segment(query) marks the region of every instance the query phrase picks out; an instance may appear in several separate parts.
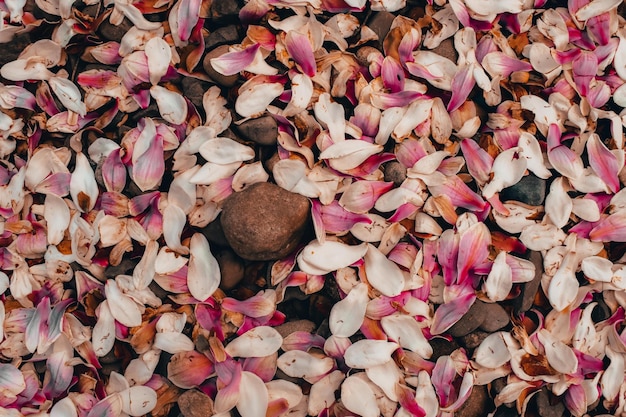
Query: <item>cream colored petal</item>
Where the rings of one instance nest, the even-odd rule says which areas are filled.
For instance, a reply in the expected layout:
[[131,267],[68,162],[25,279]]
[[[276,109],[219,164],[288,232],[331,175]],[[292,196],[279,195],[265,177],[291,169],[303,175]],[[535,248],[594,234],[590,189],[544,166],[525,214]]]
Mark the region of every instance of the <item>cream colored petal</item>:
[[368,288],[367,284],[361,282],[351,289],[346,297],[335,304],[330,311],[329,322],[330,330],[333,335],[341,337],[349,337],[355,334],[360,328],[363,322],[367,305],[369,301]]
[[342,382],[341,389],[341,399],[344,406],[350,411],[363,417],[378,417],[380,414],[380,410],[375,397],[374,393],[367,383],[360,378],[354,375],[351,375]]
[[216,259],[211,252],[209,244],[206,238],[202,233],[196,233],[191,237],[190,248],[190,256],[187,283],[191,295],[198,300],[203,301],[210,297],[217,289],[221,281],[221,274],[219,266]]
[[345,350],[344,358],[347,366],[354,368],[358,368],[365,369],[369,367],[383,364],[391,359],[391,354],[400,346],[394,342],[388,342],[384,340],[378,340],[362,339],[353,344]]
[[403,271],[392,261],[387,258],[381,251],[371,244],[367,244],[367,251],[364,258],[365,264],[365,270],[368,281],[372,287],[379,291],[384,295],[392,297],[398,295],[404,290],[405,282],[405,277]]
[[260,326],[253,328],[232,340],[225,348],[226,353],[233,357],[263,357],[268,356],[278,351],[283,342],[283,338],[274,328],[267,326]]

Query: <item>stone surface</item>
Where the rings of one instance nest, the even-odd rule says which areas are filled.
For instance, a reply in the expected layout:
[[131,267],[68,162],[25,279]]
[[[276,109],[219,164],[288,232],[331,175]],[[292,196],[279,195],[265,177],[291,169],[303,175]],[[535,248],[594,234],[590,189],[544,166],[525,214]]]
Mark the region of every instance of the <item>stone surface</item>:
[[277,144],[278,128],[276,120],[270,115],[263,115],[263,116],[245,121],[238,126],[236,126],[237,131],[246,139],[262,145],[269,146]]
[[481,330],[491,333],[501,329],[510,323],[510,319],[509,314],[501,305],[494,303],[490,303],[484,305],[485,317],[483,323],[479,326]]
[[524,176],[516,185],[503,189],[500,195],[500,200],[504,202],[508,200],[512,200],[535,206],[543,204],[546,194],[546,180],[539,178],[532,174]]
[[444,338],[440,337],[433,337],[429,342],[433,350],[433,353],[429,361],[436,362],[439,357],[444,356],[450,355],[454,351],[460,347],[454,340],[450,341]]
[[377,43],[378,48],[382,50],[383,41],[390,29],[392,23],[396,16],[391,13],[386,11],[374,12],[372,16],[368,21],[366,25],[378,35],[379,39]]
[[208,416],[213,414],[213,402],[209,396],[200,391],[195,389],[191,389],[181,394],[177,401],[181,414],[185,417],[201,417]]
[[228,17],[236,17],[239,13],[241,7],[238,0],[213,0],[211,4],[210,13],[211,11],[211,17],[213,20],[220,19]]
[[104,40],[120,42],[123,36],[134,26],[131,21],[126,18],[124,18],[122,22],[119,26],[114,25],[110,23],[109,19],[105,19],[99,26],[97,31],[100,37]]
[[218,215],[217,219],[207,225],[206,227],[202,229],[202,232],[210,243],[220,246],[228,246],[228,242],[224,234],[220,220],[221,215]]
[[199,110],[203,110],[203,103],[202,101],[205,91],[209,89],[211,85],[210,83],[191,77],[182,77],[181,85],[184,96],[190,100]]
[[467,313],[446,332],[453,336],[458,337],[464,336],[479,328],[485,319],[486,309],[485,310],[486,303],[479,300],[476,300]]
[[282,258],[294,250],[302,237],[310,221],[310,204],[308,198],[285,190],[274,184],[268,183],[257,183],[228,197],[224,203],[220,221],[226,238],[233,250],[244,259],[253,260],[270,260]]
[[468,349],[474,349],[478,347],[482,342],[490,333],[484,332],[485,331],[476,330],[460,338],[459,341],[461,345]]
[[478,385],[474,386],[470,395],[466,401],[454,414],[455,417],[483,417],[487,415],[489,411],[493,408],[492,401],[489,397],[486,385]]
[[565,407],[563,403],[560,399],[556,398],[544,387],[539,393],[535,395],[534,400],[537,408],[537,412],[540,417],[562,417],[565,411]]
[[203,66],[205,71],[210,78],[217,84],[224,87],[231,87],[235,85],[239,77],[238,74],[228,76],[218,73],[213,67],[210,62],[211,58],[216,58],[230,51],[228,45],[221,45],[210,51],[206,55],[203,61]]
[[297,331],[302,331],[312,333],[316,330],[316,324],[309,320],[301,319],[302,320],[297,320],[286,322],[280,325],[275,327],[279,334],[284,338],[293,333]]
[[385,164],[383,169],[384,175],[384,180],[389,182],[393,182],[396,186],[400,186],[406,178],[407,168],[401,163],[397,161],[392,161],[386,164]]
[[16,60],[23,51],[31,42],[29,34],[25,33],[16,36],[9,42],[2,45],[2,54],[0,54],[0,67],[7,63]]
[[236,25],[231,25],[219,28],[208,35],[205,41],[205,48],[210,49],[223,44],[232,44],[237,43],[240,39],[239,31]]
[[456,64],[458,57],[458,53],[455,48],[453,38],[449,38],[444,40],[436,47],[432,49],[432,53],[433,52],[450,60]]
[[532,281],[522,284],[521,296],[517,298],[514,305],[516,313],[526,312],[532,307],[535,297],[541,283],[541,279],[543,272],[543,259],[541,253],[532,250],[528,259],[535,265],[535,275]]
[[235,287],[244,277],[244,261],[231,250],[226,249],[219,252],[217,252],[215,256],[219,264],[221,275],[221,279],[220,288],[224,290],[229,290]]

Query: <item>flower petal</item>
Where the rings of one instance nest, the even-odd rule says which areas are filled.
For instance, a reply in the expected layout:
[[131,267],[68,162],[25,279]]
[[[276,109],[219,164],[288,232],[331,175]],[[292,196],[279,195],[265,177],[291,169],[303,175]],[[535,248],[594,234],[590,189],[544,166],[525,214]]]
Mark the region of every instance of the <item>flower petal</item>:
[[212,255],[208,241],[204,235],[200,233],[195,233],[192,237],[190,243],[190,256],[187,280],[189,291],[193,297],[200,301],[208,299],[217,289],[221,281],[221,275],[219,266],[216,258]]
[[278,351],[284,340],[274,328],[266,326],[258,326],[240,335],[229,343],[225,348],[225,352],[234,357],[261,357],[268,356]]
[[355,334],[360,328],[362,324],[369,299],[368,292],[368,286],[361,282],[352,288],[346,297],[342,300],[336,303],[332,308],[330,312],[329,321],[330,330],[333,335],[340,337],[349,337]]

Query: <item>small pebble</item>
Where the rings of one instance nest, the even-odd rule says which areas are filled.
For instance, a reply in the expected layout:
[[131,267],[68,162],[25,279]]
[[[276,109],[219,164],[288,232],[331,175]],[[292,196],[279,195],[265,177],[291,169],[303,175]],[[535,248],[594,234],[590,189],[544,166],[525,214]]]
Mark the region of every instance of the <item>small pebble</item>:
[[488,394],[486,385],[475,385],[468,399],[458,410],[454,412],[454,417],[485,417],[493,407],[493,403]]
[[99,36],[104,40],[111,41],[120,42],[123,36],[134,26],[131,21],[126,18],[124,18],[121,24],[116,26],[110,23],[109,19],[105,19],[99,26],[97,31]]
[[384,180],[389,182],[393,182],[396,186],[400,186],[406,178],[407,168],[401,163],[397,161],[392,161],[384,165]]
[[454,45],[452,38],[449,38],[444,40],[436,47],[432,49],[432,53],[433,52],[452,61],[452,62],[456,63],[458,58],[458,53]]
[[203,98],[205,91],[209,89],[210,85],[208,82],[204,81],[191,77],[183,77],[181,83],[183,92],[185,97],[189,99],[198,109],[203,109]]
[[467,313],[448,330],[449,334],[455,337],[465,336],[478,328],[484,322],[486,315],[486,310],[485,306],[488,305],[480,300],[476,300]]
[[217,84],[223,87],[231,87],[235,85],[240,75],[236,74],[227,76],[220,73],[215,70],[211,64],[210,60],[219,57],[224,54],[229,52],[229,45],[221,45],[210,51],[206,55],[203,61],[203,66],[205,71],[210,78]]
[[500,195],[500,200],[503,201],[511,200],[520,202],[534,206],[538,206],[543,204],[546,196],[546,180],[539,178],[532,174],[524,176],[516,185],[503,189]]
[[528,311],[532,306],[537,292],[541,283],[541,279],[543,272],[543,259],[541,254],[535,251],[531,251],[529,259],[535,266],[535,275],[533,280],[522,284],[522,295],[515,300],[515,311],[517,314]]
[[223,44],[231,44],[238,43],[240,37],[239,32],[236,25],[231,25],[219,28],[209,34],[205,41],[205,48],[210,49]]
[[224,290],[229,290],[235,287],[244,277],[244,261],[236,255],[232,250],[226,249],[219,252],[215,255],[219,265],[221,274],[221,279],[220,288]]
[[461,337],[459,341],[460,341],[461,345],[468,349],[474,349],[478,347],[482,342],[490,333],[484,332],[485,331],[476,330],[466,335]]
[[237,126],[237,131],[248,140],[252,141],[261,145],[267,146],[276,145],[278,134],[278,128],[276,120],[270,115],[264,115],[257,118],[251,119],[244,122]]
[[390,29],[392,23],[396,16],[391,13],[386,11],[374,12],[373,15],[366,24],[369,28],[377,34],[379,39],[377,43],[377,47],[382,50],[383,41],[387,35]]
[[494,303],[489,303],[484,305],[485,317],[483,323],[479,326],[481,330],[490,333],[494,332],[501,329],[510,323],[510,319],[509,314],[501,305]]
[[297,331],[302,331],[310,333],[314,332],[316,328],[316,324],[309,320],[302,319],[300,320],[289,321],[275,327],[279,334],[284,338]]
[[209,396],[200,391],[195,389],[191,389],[181,394],[177,401],[181,414],[185,417],[205,417],[213,414],[213,401]]
[[544,387],[539,393],[534,396],[535,402],[537,408],[537,412],[540,417],[562,417],[565,412],[565,407],[563,403],[560,399],[556,398]]
[[450,341],[442,337],[433,337],[429,342],[433,350],[433,354],[429,359],[432,363],[436,362],[439,357],[449,355],[460,347],[454,340]]

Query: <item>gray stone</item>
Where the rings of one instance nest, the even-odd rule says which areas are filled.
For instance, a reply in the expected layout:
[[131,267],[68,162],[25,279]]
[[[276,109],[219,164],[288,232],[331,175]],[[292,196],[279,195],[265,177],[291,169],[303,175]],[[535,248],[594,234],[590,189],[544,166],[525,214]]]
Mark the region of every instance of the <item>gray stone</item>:
[[503,189],[500,195],[500,200],[503,201],[512,200],[517,201],[534,206],[542,205],[545,199],[546,193],[546,180],[539,178],[532,174],[524,176],[516,185]]
[[286,322],[280,325],[275,327],[279,334],[284,338],[297,331],[302,331],[310,333],[313,333],[317,327],[316,324],[309,320],[301,319],[302,320],[297,320]]
[[205,48],[210,49],[223,44],[232,44],[237,43],[240,39],[239,32],[237,26],[233,25],[223,27],[219,28],[209,34],[205,41]]
[[298,194],[289,192],[274,184],[268,183],[257,183],[239,192],[234,193],[225,200],[221,216],[221,222],[225,237],[234,251],[243,258],[249,260],[272,260],[281,258],[292,252],[298,245],[310,221],[310,204],[308,199]]
[[457,53],[452,37],[444,40],[436,47],[432,49],[432,52],[437,53],[437,54],[450,60],[456,64],[458,57],[458,51]]
[[181,414],[185,417],[205,417],[213,414],[213,401],[209,396],[200,391],[195,389],[191,389],[181,394],[177,401]]
[[448,340],[442,337],[433,337],[429,342],[432,348],[433,353],[429,360],[434,363],[442,356],[447,356],[460,347],[455,340]]
[[517,314],[528,311],[532,307],[537,292],[541,283],[541,279],[543,272],[543,259],[541,254],[535,251],[531,251],[529,259],[535,266],[535,275],[533,280],[522,284],[521,294],[515,301],[515,311]]
[[210,7],[211,19],[216,20],[228,17],[235,17],[238,15],[241,8],[239,1],[235,0],[213,0]]
[[99,26],[97,31],[100,37],[104,40],[111,41],[120,42],[123,36],[134,26],[131,21],[126,18],[124,18],[120,25],[114,25],[110,23],[109,19],[105,19]]
[[486,385],[475,385],[469,397],[466,401],[454,414],[455,417],[485,417],[492,408],[493,410],[493,403],[488,394]]
[[210,243],[220,246],[228,246],[228,242],[224,234],[220,220],[220,215],[217,219],[210,223],[202,229],[202,232]]
[[389,182],[393,182],[396,186],[400,186],[406,178],[407,168],[401,163],[397,161],[392,161],[385,164],[383,168],[384,174],[384,180]]
[[224,290],[229,290],[235,287],[244,277],[245,268],[243,260],[236,255],[232,250],[226,249],[219,252],[217,252],[215,256],[219,264],[221,275],[221,279],[220,288]]
[[269,146],[276,145],[278,134],[278,128],[276,120],[270,115],[266,114],[256,118],[247,120],[236,127],[237,131],[248,140],[252,141],[261,145]]
[[239,77],[238,74],[228,76],[221,74],[215,70],[211,64],[210,60],[221,56],[229,51],[229,45],[221,45],[210,51],[206,55],[203,61],[203,66],[205,71],[210,78],[217,84],[224,87],[231,87],[235,85]]
[[494,332],[501,329],[510,323],[510,318],[507,312],[501,305],[493,303],[486,303],[483,308],[485,312],[485,317],[483,323],[479,326],[482,331],[489,332]]
[[474,349],[478,347],[482,342],[490,333],[484,332],[485,331],[476,330],[466,335],[461,337],[459,341],[461,345],[468,349]]
[[377,34],[379,39],[377,43],[378,48],[382,50],[383,41],[387,35],[390,29],[392,23],[396,16],[389,12],[385,11],[381,11],[373,13],[372,17],[368,20],[367,25],[369,28]]
[[451,336],[458,337],[464,336],[479,328],[485,319],[486,309],[485,310],[486,303],[479,300],[476,300],[465,315],[447,331]]
[[9,42],[2,44],[3,51],[0,55],[0,66],[18,59],[19,55],[23,52],[26,47],[31,44],[30,36],[27,32],[14,36]]
[[203,97],[206,90],[212,85],[207,82],[199,79],[188,76],[182,78],[181,85],[184,96],[190,100],[198,110],[203,110]]
[[556,398],[544,387],[540,392],[534,396],[538,413],[540,417],[562,417],[565,412],[565,407],[562,401]]

